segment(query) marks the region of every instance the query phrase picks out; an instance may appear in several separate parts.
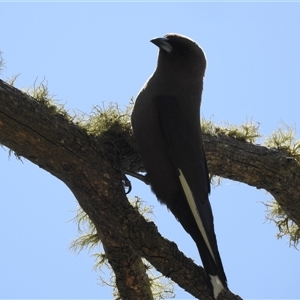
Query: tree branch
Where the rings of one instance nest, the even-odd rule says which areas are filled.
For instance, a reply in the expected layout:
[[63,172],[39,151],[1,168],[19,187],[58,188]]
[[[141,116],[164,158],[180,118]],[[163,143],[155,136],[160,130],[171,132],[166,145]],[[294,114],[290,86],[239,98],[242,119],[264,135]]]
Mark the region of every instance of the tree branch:
[[[122,172],[127,170],[131,172],[143,171],[143,167],[134,146],[134,142],[127,133],[123,136],[115,135],[114,131],[107,131],[105,135],[99,138],[87,134],[85,130],[74,124],[62,113],[54,112],[45,104],[34,99],[0,80],[0,142],[63,181],[71,189],[82,208],[92,220],[103,243],[106,254],[116,274],[117,280],[128,280],[118,286],[122,299],[152,299],[148,280],[139,257],[144,256],[156,269],[176,282],[195,297],[203,299],[211,299],[204,270],[182,254],[174,243],[163,238],[158,232],[154,223],[146,221],[129,203],[125,195],[122,184]],[[297,162],[282,152],[255,145],[224,136],[213,136],[203,135],[210,171],[218,175],[247,183],[258,188],[266,188],[284,208],[287,214],[299,225],[300,205],[297,198],[300,187],[295,183],[299,182],[300,169]],[[229,291],[225,291],[218,299],[239,299]],[[125,273],[129,263],[132,273]],[[129,287],[134,287],[128,296]]]
[[300,166],[296,159],[284,151],[265,147],[242,141],[222,135],[214,137],[208,136],[204,136],[205,149],[209,160],[208,164],[210,170],[213,174],[234,180],[246,183],[259,189],[265,189],[274,197],[291,220],[292,219],[300,228],[300,203],[299,199],[300,191]]

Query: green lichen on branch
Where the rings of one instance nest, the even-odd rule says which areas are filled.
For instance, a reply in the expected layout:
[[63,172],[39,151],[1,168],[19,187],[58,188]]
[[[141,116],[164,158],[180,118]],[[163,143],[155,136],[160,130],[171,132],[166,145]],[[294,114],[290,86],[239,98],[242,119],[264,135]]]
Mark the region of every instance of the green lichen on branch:
[[247,121],[243,124],[239,125],[235,125],[228,123],[226,123],[223,125],[216,126],[211,120],[207,120],[203,118],[202,117],[201,124],[202,128],[202,132],[211,135],[215,135],[222,134],[235,138],[239,140],[248,142],[255,143],[257,138],[261,137],[261,134],[259,132],[259,123],[255,123],[251,120]]
[[[289,245],[296,248],[299,243],[300,239],[300,229],[287,215],[280,205],[279,205],[274,198],[270,203],[265,204],[268,212],[266,218],[274,223],[278,229],[278,233],[276,235],[277,238],[281,238],[287,236],[289,240]],[[282,126],[272,133],[269,138],[267,138],[264,144],[268,147],[277,149],[285,152],[294,158],[300,163],[300,140],[296,139],[296,130],[288,125],[283,123]]]
[[82,124],[89,134],[93,135],[98,136],[102,135],[108,132],[115,132],[115,135],[119,135],[131,130],[130,116],[133,104],[132,100],[130,104],[126,109],[125,112],[121,111],[116,103],[111,103],[106,107],[94,106],[94,107],[87,120]]
[[286,236],[288,237],[289,241],[289,245],[295,247],[296,249],[300,239],[300,230],[298,226],[289,218],[288,218],[286,214],[282,208],[277,202],[277,201],[273,199],[270,203],[264,203],[267,209],[267,212],[266,219],[272,222],[276,225],[278,229],[278,233],[276,235],[277,238],[280,239]]
[[70,116],[64,106],[64,105],[60,104],[55,98],[55,96],[50,94],[47,83],[47,82],[44,80],[37,84],[36,83],[36,82],[31,86],[27,88],[23,89],[23,91],[40,102],[44,104],[50,109],[51,113],[59,114],[63,116],[68,120],[71,122],[74,120],[75,116],[73,117]]
[[296,132],[295,128],[291,127],[290,128],[287,124],[283,123],[281,127],[274,131],[270,136],[270,137],[265,140],[264,145],[271,148],[275,148],[279,150],[282,150],[288,153],[300,163],[300,140],[296,140]]
[[130,170],[131,164],[135,163],[127,159],[136,153],[135,144],[132,132],[130,119],[133,103],[132,101],[124,111],[121,111],[117,104],[110,104],[105,107],[95,106],[92,111],[86,119],[79,124],[88,134],[93,136],[103,144],[102,152],[108,161],[116,168],[122,170],[123,173],[126,173],[126,170]]
[[[55,95],[50,94],[47,81],[44,79],[38,83],[37,78],[32,86],[19,89],[39,102],[45,105],[49,109],[51,113],[60,115],[64,117],[69,123],[73,123],[78,124],[81,119],[77,114],[72,115],[66,110],[65,105],[61,104],[55,97]],[[15,86],[16,80],[19,78],[20,74],[16,74],[5,81],[10,85]]]

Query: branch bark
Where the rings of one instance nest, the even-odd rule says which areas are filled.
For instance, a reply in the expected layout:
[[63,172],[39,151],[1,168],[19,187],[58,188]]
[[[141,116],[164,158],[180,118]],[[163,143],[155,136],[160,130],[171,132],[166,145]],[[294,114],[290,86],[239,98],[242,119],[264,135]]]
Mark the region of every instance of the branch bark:
[[260,189],[265,189],[274,197],[291,220],[292,219],[300,228],[300,203],[299,199],[300,195],[300,165],[297,160],[284,151],[273,149],[250,143],[240,141],[224,136],[212,137],[205,136],[204,140],[206,152],[209,158],[209,165],[210,171],[214,174],[234,180],[242,182]]
[[[143,167],[132,140],[107,131],[106,138],[98,139],[90,135],[59,113],[54,113],[45,105],[0,80],[0,142],[22,156],[46,170],[64,182],[72,191],[81,206],[95,224],[99,236],[103,243],[107,257],[116,275],[118,288],[122,299],[152,299],[149,282],[141,257],[145,257],[157,270],[174,281],[194,296],[203,299],[211,299],[203,268],[196,265],[179,251],[176,245],[161,236],[153,222],[147,222],[128,202],[122,184],[122,171],[141,171]],[[268,190],[284,208],[294,221],[299,225],[300,207],[298,200],[300,171],[298,163],[281,152],[237,140],[224,136],[205,136],[204,141],[210,170],[214,174],[240,181]],[[240,299],[229,291],[219,294],[219,299]]]

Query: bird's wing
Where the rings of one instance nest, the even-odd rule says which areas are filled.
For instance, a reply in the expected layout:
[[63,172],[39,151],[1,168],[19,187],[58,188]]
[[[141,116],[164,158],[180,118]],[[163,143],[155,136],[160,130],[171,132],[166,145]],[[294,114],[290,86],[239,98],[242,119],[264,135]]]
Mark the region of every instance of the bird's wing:
[[169,156],[173,166],[179,177],[180,182],[199,229],[212,256],[215,260],[215,246],[216,248],[213,220],[211,209],[208,199],[208,195],[210,191],[210,187],[207,164],[202,142],[200,126],[200,115],[197,120],[193,121],[187,120],[188,116],[185,116],[181,110],[176,98],[168,97],[157,97],[156,102],[160,126],[162,131]]
[[[195,114],[190,116],[182,108],[177,101],[183,100],[172,97],[157,97],[155,102],[158,114],[159,123],[169,158],[174,169],[179,178],[178,182],[181,186],[187,202],[199,230],[195,235],[195,229],[190,233],[197,244],[205,268],[208,273],[214,291],[215,299],[222,289],[227,286],[226,279],[218,249],[214,228],[213,216],[208,197],[210,191],[210,187],[207,164],[204,150],[202,142],[200,123],[200,116]],[[202,235],[199,240],[199,233]]]
[[203,147],[200,126],[200,116],[196,116],[197,119],[191,120],[192,116],[185,116],[178,103],[179,99],[172,97],[161,96],[156,98],[156,102],[159,122],[170,157],[175,167],[181,169],[193,192],[195,197],[204,202],[210,192],[210,187],[206,157]]

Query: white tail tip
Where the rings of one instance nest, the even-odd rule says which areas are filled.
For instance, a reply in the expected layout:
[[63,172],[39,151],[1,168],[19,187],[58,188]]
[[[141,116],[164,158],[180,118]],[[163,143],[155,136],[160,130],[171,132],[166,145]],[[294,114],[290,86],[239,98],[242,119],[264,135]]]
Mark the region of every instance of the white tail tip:
[[218,276],[214,276],[210,275],[209,274],[210,278],[213,288],[214,297],[216,300],[219,294],[224,288],[224,287]]

